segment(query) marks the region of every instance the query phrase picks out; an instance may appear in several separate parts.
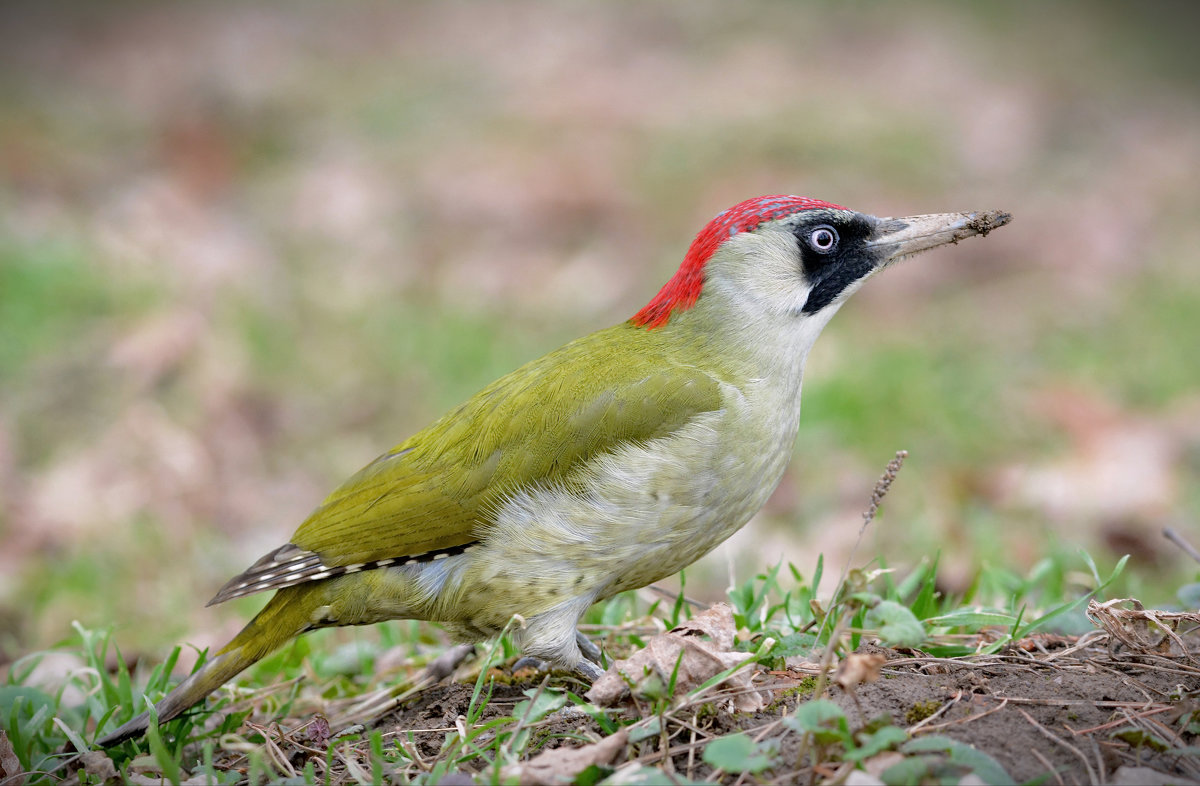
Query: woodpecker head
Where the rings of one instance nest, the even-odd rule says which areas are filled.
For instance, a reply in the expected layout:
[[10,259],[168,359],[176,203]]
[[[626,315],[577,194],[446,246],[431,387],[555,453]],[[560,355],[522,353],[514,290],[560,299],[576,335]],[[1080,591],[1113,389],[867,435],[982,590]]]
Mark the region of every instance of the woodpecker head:
[[1010,214],[996,211],[934,214],[900,218],[878,218],[826,202],[798,196],[778,195],[749,199],[719,214],[697,235],[675,275],[631,321],[650,330],[663,327],[676,315],[714,298],[748,317],[810,322],[819,330],[848,297],[870,277],[893,262],[931,248],[978,234],[982,235],[1010,221]]

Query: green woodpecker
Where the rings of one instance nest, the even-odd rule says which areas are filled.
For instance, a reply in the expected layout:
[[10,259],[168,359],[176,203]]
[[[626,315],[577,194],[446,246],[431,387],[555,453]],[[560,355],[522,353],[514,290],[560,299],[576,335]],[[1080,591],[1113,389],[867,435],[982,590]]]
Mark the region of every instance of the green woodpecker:
[[[775,489],[794,451],[805,359],[823,327],[851,294],[876,272],[904,257],[1007,224],[1006,212],[952,213],[881,219],[815,199],[770,195],[743,202],[716,216],[696,237],[677,272],[653,299],[630,320],[569,343],[497,380],[428,427],[374,460],[335,491],[303,522],[288,543],[261,558],[217,593],[210,604],[268,590],[277,591],[268,604],[227,646],[156,705],[160,722],[175,717],[237,674],[299,634],[322,627],[366,624],[400,618],[436,621],[466,641],[496,636],[516,614],[524,620],[513,635],[523,653],[594,680],[599,651],[575,631],[580,617],[594,603],[674,574],[714,548],[746,523]],[[107,746],[138,735],[148,727],[145,712],[98,741]]]

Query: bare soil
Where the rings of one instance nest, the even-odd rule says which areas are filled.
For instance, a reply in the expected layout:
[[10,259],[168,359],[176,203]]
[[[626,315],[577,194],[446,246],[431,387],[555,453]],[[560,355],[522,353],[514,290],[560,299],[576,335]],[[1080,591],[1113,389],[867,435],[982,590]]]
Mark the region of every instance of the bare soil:
[[[1017,647],[1004,654],[957,659],[942,659],[864,645],[859,652],[882,654],[886,659],[880,679],[848,691],[832,684],[826,695],[842,708],[854,729],[886,717],[914,738],[937,733],[967,744],[995,759],[1016,782],[1083,783],[1118,782],[1132,773],[1146,776],[1146,767],[1174,783],[1200,780],[1200,767],[1188,714],[1200,707],[1194,696],[1200,688],[1200,670],[1186,658],[1122,652],[1064,637],[1044,637],[1029,652]],[[816,776],[816,781],[849,773],[848,765],[814,762],[810,746],[802,748],[802,736],[778,723],[812,692],[811,674],[792,670],[759,674],[759,685],[769,687],[776,699],[766,710],[749,715],[721,711],[719,702],[675,708],[664,717],[671,754],[663,756],[660,735],[627,745],[612,767],[635,761],[699,781],[716,775],[722,783],[746,782],[740,773],[718,773],[702,759],[703,746],[714,738],[744,729],[756,740],[778,739],[777,767],[759,774],[762,782],[789,782]],[[420,756],[433,760],[471,702],[472,685],[454,683],[430,687],[377,725],[409,743]],[[561,746],[575,747],[605,735],[588,716],[567,709],[538,724],[540,744],[531,745],[530,757]],[[497,685],[481,723],[506,714],[539,680]],[[887,753],[868,761],[867,769],[880,771],[899,760],[899,754]],[[639,718],[639,709],[631,704],[625,714]]]

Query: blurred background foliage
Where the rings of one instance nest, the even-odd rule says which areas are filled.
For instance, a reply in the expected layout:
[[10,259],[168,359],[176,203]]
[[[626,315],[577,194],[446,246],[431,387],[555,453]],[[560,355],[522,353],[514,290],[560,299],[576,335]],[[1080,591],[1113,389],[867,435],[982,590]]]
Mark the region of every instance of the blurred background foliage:
[[984,565],[1024,572],[1044,556],[1088,548],[1103,564],[1131,552],[1126,588],[1150,603],[1167,602],[1196,569],[1158,534],[1168,524],[1200,541],[1200,188],[1200,77],[1191,3],[699,3],[554,2],[342,4],[5,3],[0,18],[0,661],[67,637],[73,618],[92,628],[113,625],[125,651],[162,654],[169,643],[222,644],[262,599],[208,609],[202,605],[226,579],[281,542],[337,482],[493,378],[573,337],[630,317],[673,271],[692,236],[714,213],[746,197],[769,193],[810,194],[882,216],[999,207],[1016,215],[1010,229],[894,268],[855,297],[826,331],[811,359],[797,459],[765,511],[729,544],[689,572],[688,593],[705,598],[783,558],[809,573],[819,552],[837,566],[846,558],[877,475],[897,448],[911,455],[860,555],[903,567],[939,551],[944,589],[961,592]]

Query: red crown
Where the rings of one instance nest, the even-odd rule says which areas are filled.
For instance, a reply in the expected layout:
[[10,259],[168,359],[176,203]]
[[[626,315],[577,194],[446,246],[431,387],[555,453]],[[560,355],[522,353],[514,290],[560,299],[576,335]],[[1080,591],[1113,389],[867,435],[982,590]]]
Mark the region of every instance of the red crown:
[[768,221],[775,220],[801,211],[821,208],[845,210],[842,206],[810,198],[787,195],[772,195],[753,198],[742,202],[718,214],[700,232],[692,243],[679,269],[650,302],[631,319],[635,324],[653,329],[665,325],[674,311],[690,308],[698,299],[702,289],[704,267],[720,245],[731,236],[754,229]]

